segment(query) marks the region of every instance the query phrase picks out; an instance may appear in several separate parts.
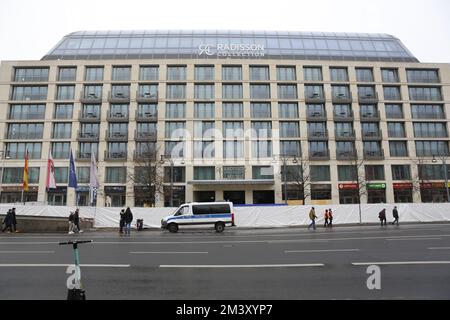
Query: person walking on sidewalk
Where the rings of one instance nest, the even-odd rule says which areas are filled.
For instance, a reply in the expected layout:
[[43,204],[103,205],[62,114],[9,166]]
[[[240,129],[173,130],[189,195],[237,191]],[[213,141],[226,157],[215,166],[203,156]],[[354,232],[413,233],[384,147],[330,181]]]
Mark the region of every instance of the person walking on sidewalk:
[[329,224],[329,220],[328,209],[325,210],[324,218],[325,222],[324,224],[324,228],[327,228]]
[[332,211],[330,208],[328,211],[328,216],[329,222],[328,226],[331,228],[333,227],[332,223],[333,219]]
[[123,230],[125,222],[124,218],[125,212],[125,211],[123,208],[120,213],[120,217],[119,226],[120,227],[119,232],[121,234],[123,234]]
[[384,209],[379,212],[379,217],[381,224],[381,226],[383,226],[383,222],[385,227],[387,225],[386,218],[386,209]]
[[312,226],[315,231],[316,229],[315,220],[317,217],[315,213],[315,209],[313,206],[309,213],[309,218],[311,219],[311,223],[308,227],[308,231]]
[[77,232],[80,233],[84,232],[81,229],[79,224],[80,220],[79,213],[79,209],[76,209],[74,215],[74,224],[77,228]]
[[11,213],[11,223],[13,230],[12,232],[18,233],[17,226],[16,212],[16,208],[12,208]]
[[69,230],[68,234],[74,234],[74,230],[73,232],[74,226],[74,217],[75,213],[72,211],[71,211],[68,219],[69,223]]
[[397,208],[397,206],[395,206],[392,213],[393,213],[393,216],[395,220],[391,223],[394,225],[395,223],[398,227],[399,225],[399,214]]
[[5,230],[9,229],[8,233],[11,233],[12,231],[12,218],[11,209],[9,209],[2,223],[4,225],[5,225],[3,229],[2,228],[2,232],[5,232]]
[[130,208],[128,206],[127,208],[124,215],[125,227],[125,235],[130,235],[131,229],[131,224],[133,220],[133,215]]

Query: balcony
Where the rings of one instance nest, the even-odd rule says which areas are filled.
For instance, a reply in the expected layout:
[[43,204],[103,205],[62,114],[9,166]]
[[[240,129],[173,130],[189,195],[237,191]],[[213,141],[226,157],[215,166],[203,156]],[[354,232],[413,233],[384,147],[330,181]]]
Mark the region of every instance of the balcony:
[[139,122],[157,122],[158,119],[157,114],[158,113],[146,112],[142,112],[136,111],[135,116],[136,121]]
[[308,131],[308,140],[321,141],[327,141],[329,138],[328,131],[327,129],[323,131]]
[[365,141],[378,141],[382,140],[382,134],[381,130],[377,130],[373,131],[365,131],[367,132],[362,131],[362,140]]
[[106,141],[111,142],[124,142],[128,141],[128,132],[114,132],[107,130],[106,133]]
[[341,151],[337,150],[336,152],[336,156],[337,160],[342,161],[353,161],[357,159],[357,155],[355,151]]
[[319,111],[315,111],[317,112],[308,112],[307,115],[307,121],[311,121],[322,122],[327,121],[327,116],[325,111],[321,112]]
[[380,121],[381,119],[380,112],[381,111],[377,110],[374,112],[361,112],[361,120],[362,122],[367,121]]
[[342,93],[337,94],[333,94],[332,101],[333,103],[340,104],[350,104],[354,101],[353,100],[351,92],[350,92],[346,94]]
[[108,97],[108,102],[113,103],[121,104],[124,103],[130,103],[130,96],[129,92],[109,92]]
[[374,93],[363,94],[359,95],[358,96],[359,103],[364,104],[377,104],[379,101],[378,95],[375,91]]
[[136,95],[136,99],[138,103],[156,103],[158,100],[158,93],[142,92],[137,91]]
[[110,122],[127,122],[129,121],[129,117],[128,113],[122,112],[109,112],[107,116],[107,121]]
[[356,139],[356,135],[354,130],[351,130],[347,131],[335,131],[335,140],[338,141],[355,141]]
[[[91,159],[92,154],[89,152],[82,152],[78,151],[76,154],[76,160],[79,161],[90,161]],[[95,157],[98,162],[98,155],[99,154],[95,153]]]
[[314,161],[326,161],[330,160],[330,158],[328,150],[326,151],[310,151],[309,156],[309,160]]
[[157,132],[138,132],[136,129],[135,132],[134,137],[136,141],[141,142],[151,141],[154,142],[157,140]]
[[334,112],[333,117],[335,122],[347,122],[354,121],[354,114],[352,110],[348,111],[350,112],[341,111],[343,112]]
[[104,159],[107,161],[126,161],[127,159],[127,152],[125,151],[105,151],[104,155]]
[[80,101],[81,103],[86,104],[101,104],[102,102],[102,95],[100,94],[92,93],[88,93],[83,91],[81,94]]
[[149,151],[145,152],[141,151],[134,151],[133,154],[133,160],[138,161],[156,161],[156,152]]
[[78,131],[77,136],[77,140],[81,142],[98,142],[99,138],[99,133],[97,132],[84,132]]
[[100,115],[99,113],[91,112],[85,112],[79,111],[79,113],[78,118],[80,122],[100,122]]
[[384,152],[383,150],[379,150],[377,151],[364,151],[364,159],[367,160],[384,160]]
[[323,94],[318,93],[314,93],[312,94],[306,94],[305,98],[305,102],[307,103],[316,104],[321,104],[325,103],[325,98]]

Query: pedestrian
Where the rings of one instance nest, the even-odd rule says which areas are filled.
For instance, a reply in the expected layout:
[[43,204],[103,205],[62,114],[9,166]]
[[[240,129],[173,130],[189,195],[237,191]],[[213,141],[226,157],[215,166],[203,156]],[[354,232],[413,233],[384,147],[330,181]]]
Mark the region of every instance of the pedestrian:
[[130,235],[131,228],[131,224],[133,220],[133,215],[130,208],[128,206],[127,208],[124,215],[125,229],[125,233],[126,235]]
[[384,222],[384,226],[386,226],[387,225],[386,220],[386,209],[384,209],[379,212],[379,217],[381,224],[382,227]]
[[77,232],[80,233],[84,232],[81,229],[79,224],[80,220],[79,213],[79,209],[76,209],[74,215],[74,224],[77,228]]
[[107,207],[111,207],[112,203],[112,200],[110,195],[108,195],[106,196],[105,205]]
[[328,227],[329,223],[328,221],[329,221],[328,213],[328,209],[325,210],[324,219],[325,219],[324,228]]
[[12,231],[12,216],[11,209],[9,209],[4,219],[2,224],[6,225],[5,226],[2,230],[2,232],[5,232],[5,230],[9,229],[8,233],[11,233]]
[[394,225],[395,223],[398,227],[399,223],[399,216],[397,208],[397,206],[395,206],[393,210],[393,216],[395,220],[391,223]]
[[315,209],[313,206],[309,213],[309,218],[311,219],[311,223],[308,227],[308,231],[312,226],[314,230],[316,230],[315,219],[318,217],[315,214]]
[[124,218],[125,212],[125,211],[123,208],[120,213],[120,219],[119,224],[120,228],[119,233],[122,234],[123,234],[123,230],[125,222]]
[[69,230],[68,234],[74,234],[74,230],[73,232],[74,226],[74,217],[75,213],[72,211],[71,211],[68,219],[69,223]]
[[16,208],[12,208],[11,213],[11,223],[13,230],[13,232],[18,233],[17,226],[16,212]]
[[332,223],[333,219],[332,211],[330,208],[328,211],[328,216],[329,222],[328,226],[331,228],[333,227]]

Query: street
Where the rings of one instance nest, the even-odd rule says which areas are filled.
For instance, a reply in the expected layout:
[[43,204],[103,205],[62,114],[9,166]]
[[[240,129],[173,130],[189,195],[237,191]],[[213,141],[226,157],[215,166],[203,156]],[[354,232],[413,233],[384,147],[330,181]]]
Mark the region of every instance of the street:
[[[81,275],[88,299],[234,299],[278,300],[283,299],[450,299],[450,224],[436,224],[381,226],[336,226],[331,230],[320,227],[315,231],[300,228],[247,230],[227,228],[223,234],[218,234],[212,229],[182,229],[176,234],[160,231],[132,232],[131,237],[120,236],[114,232],[97,231],[73,236],[61,234],[0,234],[0,299],[66,299],[67,265],[73,264],[73,254],[71,246],[59,246],[58,242],[73,239],[93,239],[93,243],[80,245]],[[378,265],[381,269],[381,290],[369,290],[367,286],[367,268],[371,265]]]

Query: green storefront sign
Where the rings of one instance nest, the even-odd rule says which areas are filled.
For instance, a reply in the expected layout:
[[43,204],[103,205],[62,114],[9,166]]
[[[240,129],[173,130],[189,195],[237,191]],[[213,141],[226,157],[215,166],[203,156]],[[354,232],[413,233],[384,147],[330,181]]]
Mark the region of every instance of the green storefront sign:
[[382,190],[386,189],[386,184],[384,183],[375,183],[371,184],[367,184],[367,189],[370,190]]

